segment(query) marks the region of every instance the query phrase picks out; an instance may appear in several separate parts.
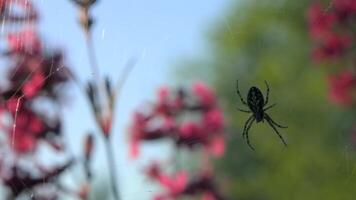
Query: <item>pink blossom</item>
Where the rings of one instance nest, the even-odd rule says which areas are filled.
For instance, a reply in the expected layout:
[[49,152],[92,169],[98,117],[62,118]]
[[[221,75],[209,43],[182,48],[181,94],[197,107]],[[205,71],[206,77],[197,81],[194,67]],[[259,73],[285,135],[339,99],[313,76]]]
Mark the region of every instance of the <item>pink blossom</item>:
[[139,154],[139,141],[134,139],[134,141],[133,139],[130,143],[130,157],[133,158],[137,158]]
[[208,146],[208,150],[214,155],[218,157],[222,156],[225,152],[225,139],[221,136],[217,136],[213,138],[210,142]]
[[183,192],[187,184],[188,178],[187,172],[183,171],[180,171],[171,176],[161,175],[158,178],[158,180],[162,186],[166,188],[168,191],[169,195],[174,197],[179,195],[179,194]]
[[[191,148],[199,147],[216,156],[221,156],[224,151],[223,135],[224,129],[224,119],[223,114],[218,105],[214,94],[212,90],[202,83],[196,83],[193,87],[192,91],[187,91],[181,88],[177,90],[169,90],[165,86],[159,90],[157,103],[151,104],[154,107],[146,110],[150,110],[147,114],[135,113],[130,131],[131,145],[131,155],[137,155],[138,151],[138,144],[142,141],[146,141],[167,138],[173,140],[178,147],[186,147]],[[199,116],[195,119],[183,120],[185,115],[194,115]]]
[[185,138],[191,138],[189,137],[199,136],[203,134],[203,130],[197,123],[190,121],[185,123],[184,123],[180,126],[179,131],[181,136]]
[[[25,198],[26,199],[58,199],[57,177],[61,175],[64,171],[72,165],[73,161],[64,164],[51,167],[53,169],[48,169],[36,158],[39,147],[44,142],[55,150],[63,150],[64,147],[61,135],[61,121],[54,115],[49,115],[44,109],[36,109],[35,106],[40,105],[39,99],[52,103],[56,109],[58,105],[58,97],[64,96],[56,92],[60,83],[68,82],[70,73],[66,67],[62,62],[62,54],[58,52],[53,53],[49,51],[43,52],[43,45],[35,28],[34,24],[30,23],[37,20],[37,13],[30,0],[0,0],[0,14],[3,23],[9,24],[11,28],[5,32],[6,51],[3,55],[11,60],[9,68],[4,75],[8,84],[6,87],[2,87],[0,91],[1,100],[0,105],[0,114],[7,117],[5,121],[11,123],[4,123],[0,125],[3,130],[3,141],[7,143],[1,143],[2,152],[4,149],[12,151],[7,155],[11,161],[6,163],[1,163],[0,170],[0,177],[2,184],[6,188],[11,199]],[[41,195],[38,188],[42,186],[50,186],[57,189],[47,193],[47,195]],[[25,168],[20,161],[22,157],[28,157]],[[20,22],[25,22],[27,28],[21,29]],[[27,167],[27,161],[32,163]]]
[[333,2],[333,6],[337,15],[337,16],[340,21],[344,21],[351,17],[355,17],[356,15],[356,1],[354,0],[336,0]]
[[34,73],[30,78],[24,85],[22,89],[23,94],[28,98],[32,98],[38,94],[41,90],[45,82],[45,78],[43,74],[40,72],[36,72],[38,73]]
[[224,126],[224,121],[223,114],[221,110],[216,108],[217,109],[212,109],[204,113],[204,123],[208,129],[213,130],[221,130]]
[[329,77],[329,91],[330,99],[334,102],[343,105],[348,106],[354,103],[355,101],[356,81],[356,77],[355,75],[352,71],[346,70],[338,74]]
[[130,146],[130,155],[132,158],[136,158],[138,156],[139,152],[139,147],[138,149],[139,143],[139,142],[145,133],[144,134],[145,129],[144,131],[146,121],[145,117],[141,114],[137,112],[134,115],[134,122],[132,126],[130,128],[131,135]]
[[163,138],[168,137],[170,137],[170,135],[166,133],[164,128],[160,127],[155,129],[147,129],[148,123],[151,118],[151,116],[147,116],[142,114],[138,112],[134,113],[134,118],[133,123],[130,128],[130,155],[132,158],[136,158],[138,156],[139,152],[139,143],[144,140],[154,140]]
[[331,34],[326,37],[321,41],[319,46],[314,50],[313,54],[313,58],[318,61],[326,59],[335,58],[337,58],[343,55],[348,47],[350,46],[351,39],[349,37],[345,36],[340,36],[335,34]]
[[[158,165],[154,164],[155,165],[151,165],[150,169],[154,169],[154,173],[149,173],[150,177],[157,181],[164,188],[164,192],[155,196],[154,200],[173,200],[178,199],[184,197],[193,197],[198,195],[202,195],[202,200],[224,200],[225,198],[221,195],[217,189],[211,172],[203,171],[205,172],[200,173],[196,176],[189,176],[188,172],[182,170],[170,175],[163,173]],[[154,174],[153,176],[150,174]]]
[[150,176],[160,183],[161,186],[165,188],[165,193],[161,194],[155,196],[154,200],[166,200],[175,199],[181,195],[184,191],[187,185],[188,179],[188,175],[186,171],[179,171],[172,175],[167,175],[163,173],[162,173],[159,169],[155,168],[153,169],[156,169],[154,176]]
[[311,5],[307,12],[308,22],[309,24],[310,34],[312,38],[322,38],[329,34],[330,34],[331,29],[334,24],[336,20],[336,17],[334,13],[326,12],[322,5],[320,3],[316,3],[312,5]]
[[[14,57],[15,63],[7,73],[7,76],[9,76],[10,87],[5,90],[0,91],[0,95],[6,96],[7,95],[16,97],[23,96],[26,98],[31,99],[41,96],[51,97],[52,100],[58,100],[58,86],[68,83],[69,79],[70,73],[69,69],[64,66],[62,62],[62,57],[60,53],[56,52],[55,54],[50,55],[46,55],[46,57],[42,57],[42,55],[23,55],[19,57]],[[56,66],[62,66],[59,70]]]
[[25,106],[23,105],[25,104],[21,103],[21,99],[17,97],[13,97],[9,99],[3,104],[6,104],[2,106],[5,108],[2,108],[14,116],[16,112],[19,109],[21,109]]
[[158,102],[164,102],[168,100],[169,95],[169,91],[168,87],[162,87],[158,89]]
[[8,39],[9,51],[12,54],[16,54],[14,53],[21,54],[37,54],[41,52],[42,50],[42,45],[36,32],[32,29],[26,29],[16,33],[9,33],[7,39]]
[[[183,124],[182,124],[179,130],[180,136],[176,142],[178,146],[186,146],[192,148],[199,145],[199,146],[204,147],[205,150],[213,155],[218,157],[223,155],[225,151],[225,143],[224,138],[222,132],[215,132],[214,130],[204,129],[200,125],[195,122],[187,122]],[[218,130],[221,131],[223,130]]]
[[206,85],[202,82],[198,82],[193,85],[193,91],[195,95],[197,95],[198,98],[200,102],[203,105],[207,107],[213,106],[214,105],[216,100],[215,101],[215,96],[212,90]]
[[156,200],[175,199],[181,195],[184,191],[187,185],[188,179],[188,173],[185,171],[179,171],[171,175],[168,175],[163,172],[158,164],[159,163],[153,163],[149,168],[147,172],[150,178],[157,181],[164,189],[165,187],[165,192],[162,194],[156,195],[154,199]]

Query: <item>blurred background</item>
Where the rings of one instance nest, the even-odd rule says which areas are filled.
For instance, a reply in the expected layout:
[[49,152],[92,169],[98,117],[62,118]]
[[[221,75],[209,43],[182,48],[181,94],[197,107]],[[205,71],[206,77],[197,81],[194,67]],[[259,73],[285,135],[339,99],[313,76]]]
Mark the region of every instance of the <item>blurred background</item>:
[[[118,178],[123,200],[151,199],[160,188],[154,184],[143,174],[145,165],[153,159],[167,160],[175,151],[163,141],[143,145],[142,154],[139,159],[133,160],[129,157],[127,132],[133,112],[143,103],[155,99],[157,88],[163,85],[176,87],[187,86],[197,80],[206,81],[215,91],[220,105],[223,109],[227,123],[226,146],[226,154],[221,158],[214,160],[216,176],[219,187],[228,199],[237,200],[298,200],[302,199],[345,200],[356,199],[356,159],[355,155],[356,129],[355,100],[352,105],[343,105],[330,100],[330,86],[328,77],[343,68],[345,63],[338,61],[319,63],[312,59],[313,43],[308,25],[308,10],[313,2],[308,0],[293,1],[281,0],[259,0],[181,1],[166,1],[162,0],[142,1],[108,1],[102,0],[92,8],[96,20],[92,31],[101,75],[116,81],[129,59],[137,59],[137,63],[124,86],[116,110],[117,116],[113,129],[113,140]],[[69,1],[48,1],[40,0],[34,2],[40,13],[40,32],[50,46],[64,48],[67,64],[83,83],[93,76],[89,66],[84,37],[77,21],[77,8]],[[270,84],[270,102],[278,105],[268,112],[273,119],[283,125],[287,125],[289,129],[280,129],[288,144],[285,148],[275,133],[267,123],[254,124],[250,130],[250,139],[257,151],[251,151],[242,137],[242,131],[249,114],[238,112],[237,107],[243,107],[236,93],[236,79],[244,98],[251,86],[257,86],[265,93],[265,80]],[[89,130],[98,131],[91,113],[88,102],[77,87],[73,84],[69,91],[67,104],[63,112],[64,130],[71,150],[78,155],[82,148],[78,145]],[[93,172],[96,176],[94,183],[91,199],[106,199],[109,189],[103,143],[98,139],[93,160]],[[194,165],[194,158],[185,155],[184,166]],[[79,169],[69,176],[82,177]],[[354,100],[356,84],[354,80],[351,92]],[[324,1],[325,9],[332,3]]]
[[[92,14],[96,21],[93,28],[93,38],[101,75],[110,77],[113,81],[117,82],[120,74],[130,59],[137,59],[137,63],[123,88],[117,107],[117,118],[115,122],[112,141],[115,143],[116,163],[122,196],[123,200],[151,199],[159,187],[151,182],[144,173],[148,163],[153,160],[168,160],[174,152],[170,145],[165,142],[156,142],[152,145],[145,145],[139,160],[129,159],[128,140],[128,127],[132,120],[132,114],[143,104],[156,99],[156,93],[158,88],[165,85],[175,87],[187,81],[178,81],[177,66],[184,57],[205,55],[207,43],[206,34],[224,13],[230,4],[228,0],[206,2],[201,0],[190,2],[182,1],[170,2],[162,0],[146,1],[131,0],[129,1],[99,1],[93,8]],[[77,9],[71,1],[45,1],[33,2],[39,10],[40,16],[40,31],[49,46],[63,48],[68,65],[83,83],[94,76],[89,66],[84,35],[79,25]],[[84,135],[89,131],[94,130],[98,131],[91,113],[89,103],[78,87],[72,85],[69,97],[70,101],[65,109],[63,114],[65,133],[74,152],[78,154],[82,149],[81,145]],[[93,173],[98,175],[94,187],[97,191],[98,196],[93,195],[93,199],[106,199],[102,196],[110,191],[107,171],[101,169],[106,169],[106,158],[104,154],[105,150],[98,133],[93,164]],[[197,72],[195,78],[190,80],[205,80],[205,71]],[[79,168],[76,176],[80,177],[81,171]]]

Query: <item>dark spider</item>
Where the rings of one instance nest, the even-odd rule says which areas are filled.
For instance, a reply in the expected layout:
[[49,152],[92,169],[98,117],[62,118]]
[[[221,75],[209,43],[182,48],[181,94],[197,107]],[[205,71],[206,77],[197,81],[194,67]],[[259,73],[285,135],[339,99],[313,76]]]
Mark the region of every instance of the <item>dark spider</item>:
[[269,86],[267,82],[265,81],[266,86],[267,88],[267,92],[266,99],[265,101],[262,92],[256,87],[251,87],[248,93],[247,98],[247,104],[246,102],[242,97],[238,87],[238,81],[236,81],[236,85],[237,93],[240,98],[241,102],[249,108],[251,110],[244,110],[237,108],[239,111],[247,113],[251,113],[252,111],[252,114],[246,122],[244,126],[243,134],[243,138],[247,140],[247,143],[252,150],[254,150],[253,146],[250,144],[248,132],[252,125],[255,120],[258,123],[262,121],[263,123],[265,119],[268,123],[274,130],[281,140],[286,147],[287,145],[281,134],[277,130],[276,126],[280,128],[287,128],[287,126],[283,126],[278,124],[272,120],[272,119],[265,111],[275,106],[277,104],[273,104],[269,106],[265,107],[267,105],[269,98]]

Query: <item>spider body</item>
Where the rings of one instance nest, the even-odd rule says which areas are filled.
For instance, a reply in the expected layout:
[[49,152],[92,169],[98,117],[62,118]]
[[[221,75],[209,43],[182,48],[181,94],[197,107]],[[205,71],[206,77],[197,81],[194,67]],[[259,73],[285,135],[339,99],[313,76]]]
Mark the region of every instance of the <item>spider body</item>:
[[269,109],[275,106],[277,104],[272,104],[272,105],[265,107],[268,103],[269,97],[269,87],[267,82],[265,80],[265,82],[267,89],[266,99],[264,99],[264,97],[262,93],[259,88],[255,87],[251,87],[249,90],[247,97],[247,102],[243,99],[238,87],[238,80],[236,83],[237,93],[242,103],[250,109],[248,110],[243,110],[238,108],[238,110],[247,113],[252,113],[252,114],[246,122],[244,126],[243,134],[243,138],[246,139],[248,145],[253,151],[254,149],[253,147],[250,143],[249,136],[248,132],[254,122],[258,123],[262,121],[263,123],[265,119],[267,122],[273,129],[285,146],[287,145],[285,141],[282,136],[277,129],[277,127],[282,128],[286,128],[288,127],[277,124],[274,120],[273,122],[272,118],[265,112]]
[[264,98],[262,92],[256,87],[251,87],[248,93],[247,100],[247,104],[250,109],[252,112],[255,118],[257,123],[261,121],[263,121],[264,111],[263,112],[264,102]]

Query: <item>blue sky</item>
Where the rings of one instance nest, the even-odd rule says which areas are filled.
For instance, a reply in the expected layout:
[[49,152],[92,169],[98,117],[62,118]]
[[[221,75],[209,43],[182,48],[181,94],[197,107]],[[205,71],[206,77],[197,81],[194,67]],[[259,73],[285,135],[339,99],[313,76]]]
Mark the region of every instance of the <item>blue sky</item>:
[[[143,164],[154,157],[167,158],[170,149],[163,145],[153,147],[145,146],[142,160],[132,161],[128,160],[126,130],[130,121],[131,114],[142,102],[153,99],[157,87],[166,84],[171,84],[172,72],[177,60],[186,56],[198,55],[204,51],[204,34],[221,16],[228,5],[229,0],[208,1],[198,0],[193,1],[141,0],[99,0],[98,4],[94,7],[93,12],[96,22],[94,29],[94,38],[98,61],[101,75],[109,75],[112,80],[116,80],[128,59],[134,57],[138,58],[138,62],[123,90],[117,109],[117,120],[115,121],[113,141],[115,147],[116,159],[123,200],[149,199],[155,187],[147,186],[149,182],[145,177],[141,176]],[[41,16],[40,29],[43,36],[51,47],[59,47],[65,50],[67,63],[83,83],[93,77],[88,64],[88,59],[83,34],[78,25],[78,13],[76,7],[69,1],[36,0]],[[78,89],[74,89],[69,92],[72,100],[67,105],[64,113],[65,131],[72,149],[75,153],[79,155],[81,140],[85,132],[96,129],[87,102]],[[94,161],[95,174],[100,178],[107,175],[106,170],[106,161],[103,152],[101,137],[97,137],[97,151]]]

